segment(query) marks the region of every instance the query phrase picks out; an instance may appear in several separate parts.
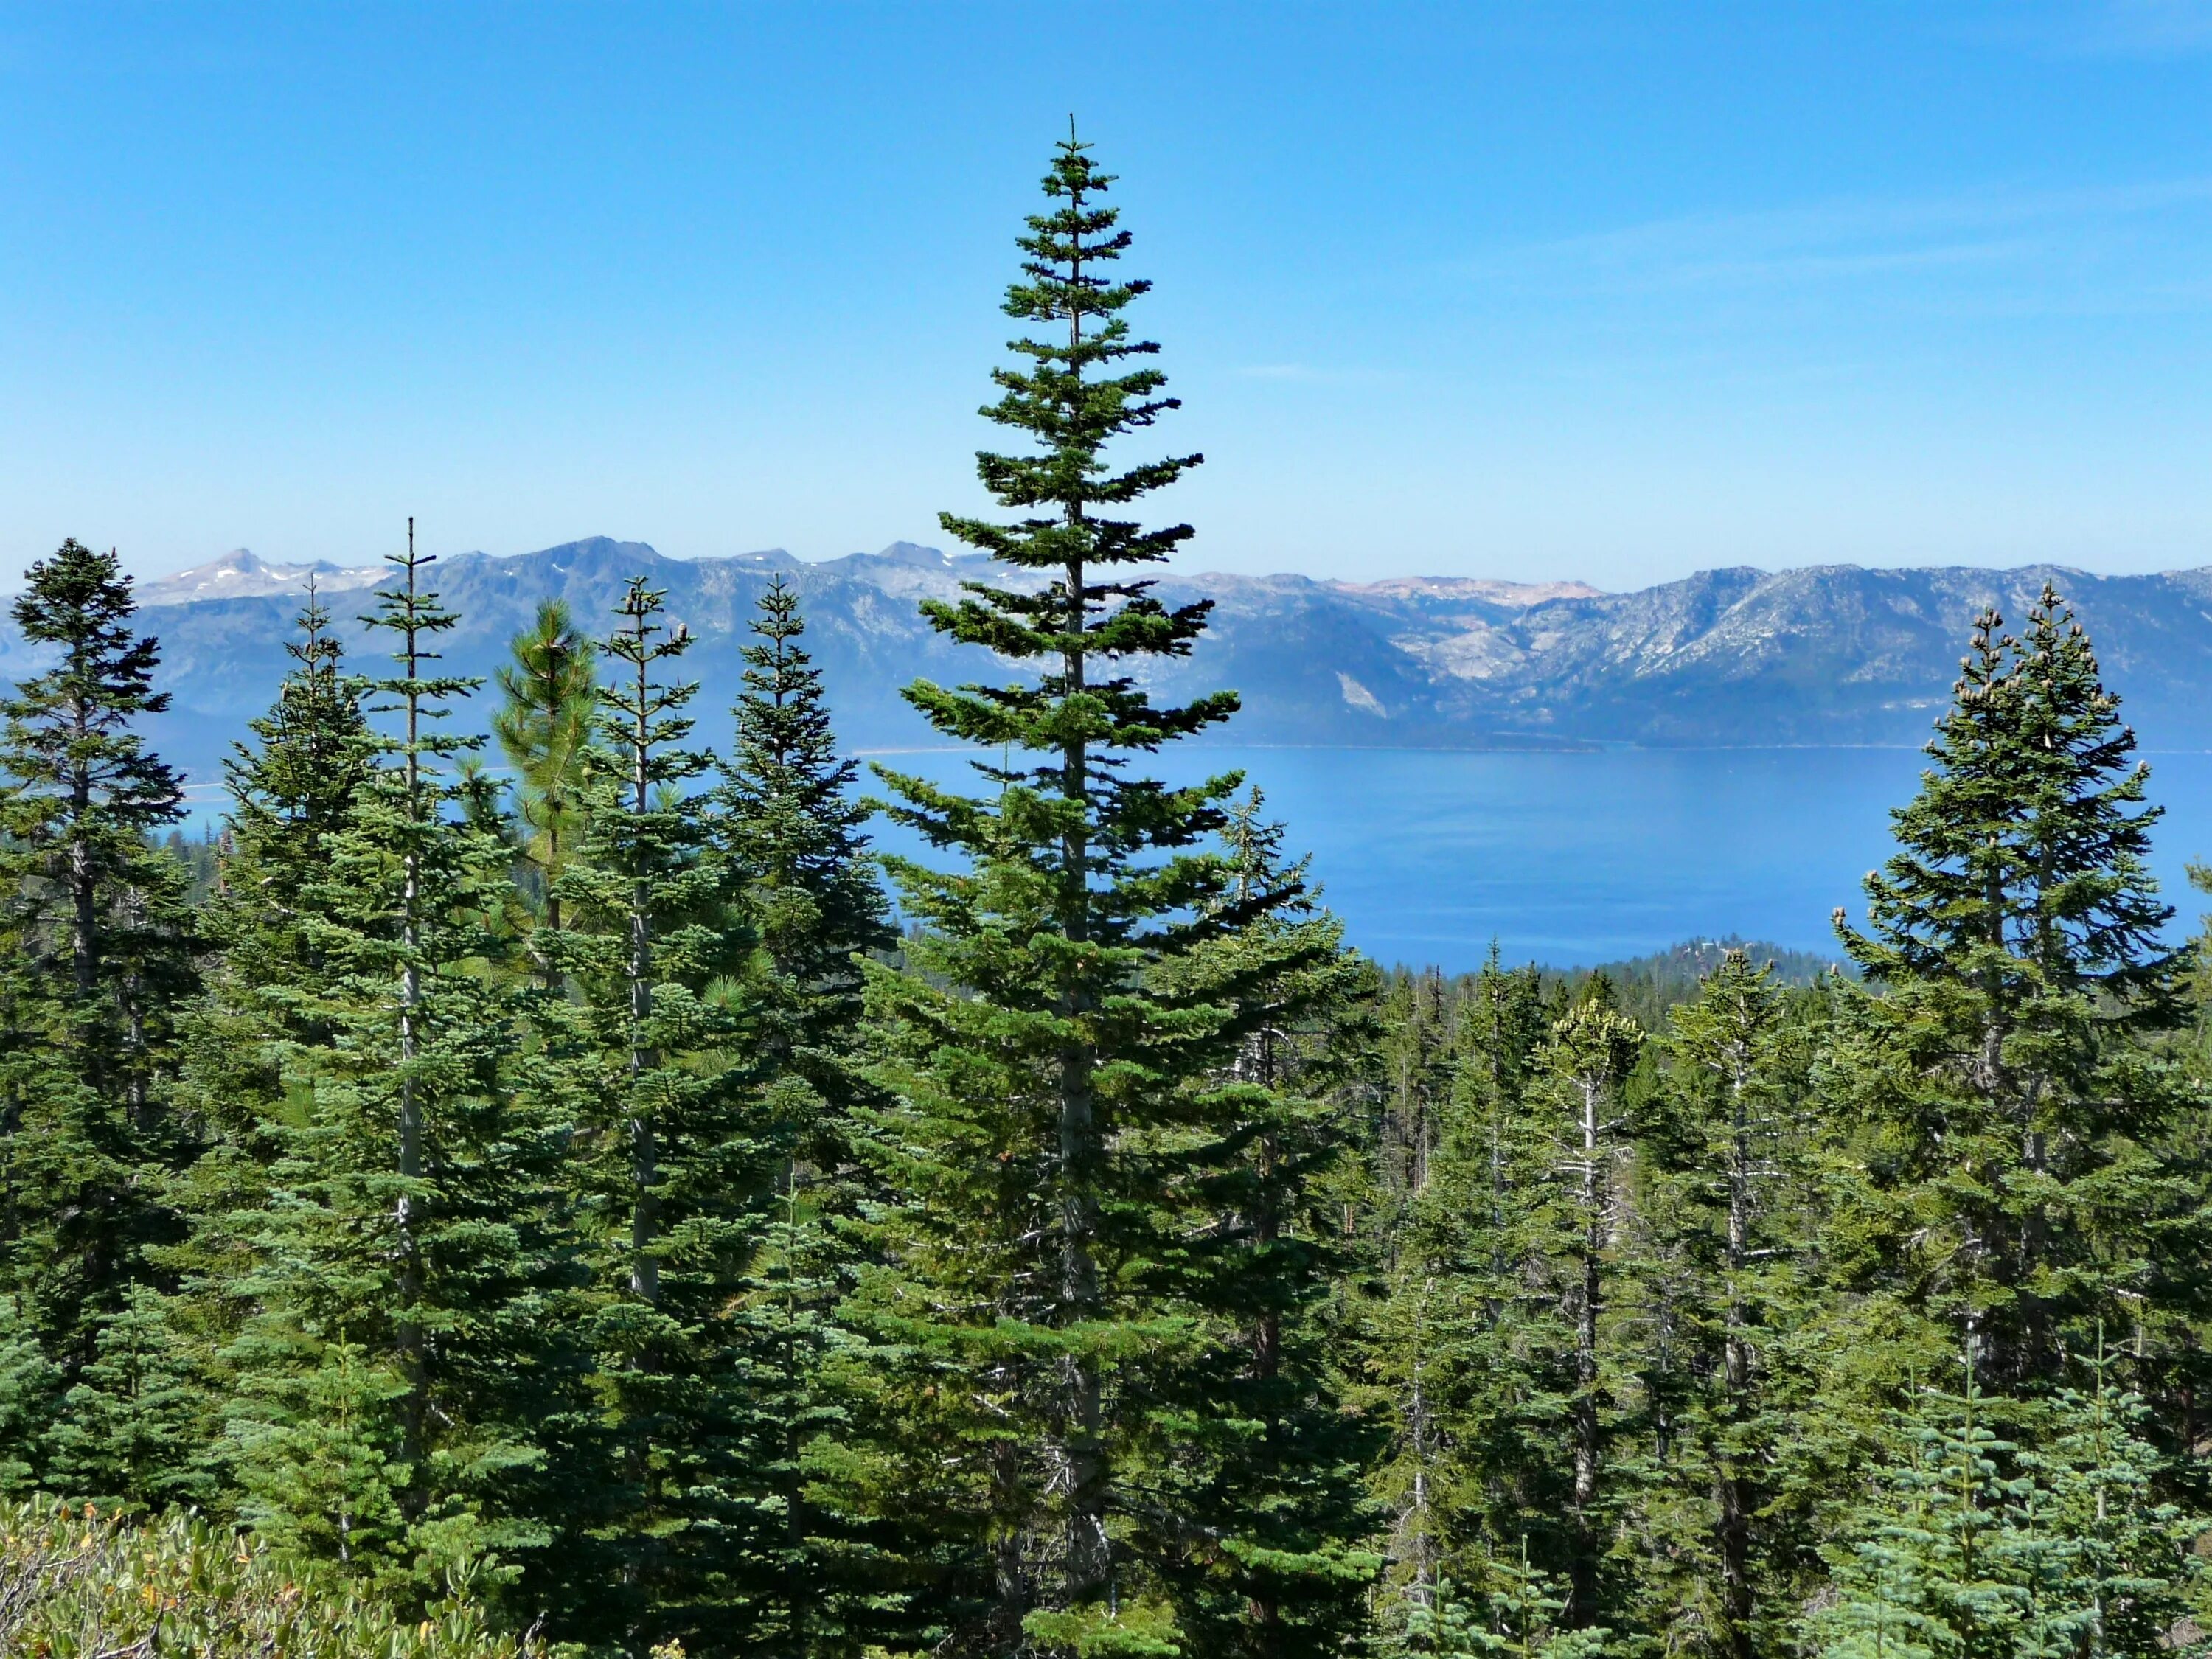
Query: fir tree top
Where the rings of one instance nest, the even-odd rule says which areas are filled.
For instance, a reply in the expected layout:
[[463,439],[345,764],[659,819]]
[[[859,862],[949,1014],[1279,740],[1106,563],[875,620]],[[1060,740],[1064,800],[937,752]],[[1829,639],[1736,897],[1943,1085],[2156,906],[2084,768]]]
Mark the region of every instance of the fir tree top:
[[[148,750],[131,725],[138,716],[167,711],[170,696],[151,690],[160,648],[154,637],[138,635],[130,624],[137,607],[114,550],[99,554],[71,538],[48,558],[34,562],[10,613],[27,643],[59,648],[59,660],[0,703],[7,725],[0,745],[0,766],[19,781],[17,799],[34,801],[68,793],[73,809],[141,833],[181,817],[181,786],[175,770]],[[30,815],[11,814],[10,830],[33,841],[45,809],[34,807]]]

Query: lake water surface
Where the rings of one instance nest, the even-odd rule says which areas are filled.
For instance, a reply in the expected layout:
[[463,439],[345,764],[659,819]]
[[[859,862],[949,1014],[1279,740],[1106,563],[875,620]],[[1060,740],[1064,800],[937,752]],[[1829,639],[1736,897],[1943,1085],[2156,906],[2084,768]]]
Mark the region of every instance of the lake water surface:
[[[1241,768],[1267,792],[1269,815],[1287,824],[1290,846],[1313,854],[1315,873],[1356,945],[1382,961],[1474,968],[1495,936],[1508,960],[1580,964],[1644,953],[1686,939],[1732,933],[1820,951],[1834,948],[1827,919],[1839,903],[1861,913],[1859,879],[1888,854],[1888,810],[1911,798],[1926,758],[1915,750],[1880,749],[1611,750],[1547,754],[1357,749],[1211,749],[1188,750],[1162,769],[1176,778],[1205,769]],[[2211,902],[2187,890],[2182,867],[2192,857],[2212,859],[2212,753],[2151,753],[2150,798],[2167,811],[2154,835],[2154,866],[2186,932]],[[956,783],[964,758],[937,752],[880,757],[892,766]]]

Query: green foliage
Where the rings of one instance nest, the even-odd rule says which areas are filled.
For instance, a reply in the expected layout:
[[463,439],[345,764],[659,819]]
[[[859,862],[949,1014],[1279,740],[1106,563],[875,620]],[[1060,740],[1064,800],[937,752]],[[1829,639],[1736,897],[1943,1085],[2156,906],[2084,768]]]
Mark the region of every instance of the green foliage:
[[1233,694],[1156,704],[1157,670],[1200,642],[1207,606],[1163,604],[1146,572],[1191,535],[1136,515],[1197,456],[1124,461],[1118,448],[1176,407],[1125,313],[1139,295],[1102,175],[1073,136],[1057,150],[1006,307],[1026,328],[988,415],[1024,442],[978,464],[1006,518],[945,521],[1014,573],[924,609],[950,641],[1006,659],[1005,684],[908,688],[943,735],[985,753],[973,794],[883,773],[928,856],[892,860],[907,934],[896,937],[792,587],[768,585],[724,761],[693,745],[684,630],[639,577],[601,646],[553,605],[518,640],[495,723],[519,803],[446,725],[473,684],[434,672],[447,612],[410,547],[368,621],[396,637],[395,672],[355,678],[311,590],[283,687],[227,769],[234,805],[221,838],[178,836],[179,785],[138,732],[163,706],[117,562],[71,543],[33,568],[15,617],[48,665],[0,709],[0,1647],[10,1653],[513,1654],[540,1627],[575,1659],[1431,1656],[2086,1659],[2202,1647],[2212,1363],[2212,1022],[2202,962],[2171,948],[2145,860],[2157,812],[2087,639],[2048,590],[2016,639],[1985,616],[1850,952],[1859,976],[1707,940],[1595,971],[1377,972],[1348,949],[1255,790],[1147,776],[1158,750],[1228,717]]
[[168,705],[151,687],[159,646],[134,632],[135,602],[114,554],[98,555],[73,539],[32,568],[11,613],[26,641],[53,653],[53,664],[0,702],[0,928],[9,947],[0,974],[0,1170],[8,1197],[0,1216],[5,1283],[70,1381],[96,1354],[103,1322],[117,1316],[147,1272],[146,1250],[169,1239],[174,1221],[160,1198],[167,1176],[189,1162],[195,1148],[166,1099],[175,1062],[173,1018],[195,978],[185,872],[150,841],[182,814],[180,781],[146,745],[135,724]]
[[1839,1595],[1813,1623],[1824,1654],[2003,1659],[2063,1655],[2144,1655],[2197,1649],[2203,1563],[2191,1547],[2206,1525],[2157,1500],[2153,1486],[2164,1461],[2138,1437],[2143,1403],[2113,1382],[2100,1353],[2088,1392],[2061,1391],[2039,1424],[2042,1449],[2025,1449],[1993,1432],[1971,1372],[1961,1395],[1924,1388],[1895,1424],[1892,1455],[1877,1474],[1874,1498],[1853,1516],[1850,1545],[1832,1551]]
[[1862,1243],[1869,1258],[1916,1270],[1897,1290],[1942,1330],[1968,1319],[1986,1344],[1985,1380],[2008,1386],[2049,1379],[2069,1345],[2078,1351],[2098,1321],[2129,1321],[2127,1301],[2154,1287],[2143,1244],[2145,1219],[2187,1211],[2193,1199],[2165,1178],[2148,1147],[2183,1103],[2172,1073],[2128,1036],[2176,1023],[2174,975],[2183,959],[2157,933],[2171,915],[2142,862],[2156,809],[2142,806],[2148,767],[2129,763],[2134,740],[2100,680],[2087,639],[2048,588],[2021,640],[1998,634],[1999,618],[1984,615],[1917,799],[1894,814],[1899,851],[1868,883],[1871,932],[1838,925],[1844,945],[1879,990],[1860,998],[1828,1076],[1846,1115],[1863,1127],[1861,1155],[1873,1179],[1854,1224],[1880,1235]]
[[379,741],[380,762],[320,845],[325,863],[301,910],[318,966],[303,1012],[323,1035],[286,1045],[282,1116],[265,1127],[278,1152],[265,1185],[224,1223],[246,1259],[234,1287],[246,1310],[223,1361],[236,1378],[222,1449],[240,1514],[280,1547],[331,1557],[425,1597],[442,1576],[544,1545],[546,1431],[575,1407],[565,1392],[571,1365],[552,1313],[567,1268],[556,1199],[561,1127],[515,1097],[508,1072],[514,1042],[511,995],[494,973],[504,948],[493,921],[507,879],[506,851],[495,838],[453,817],[453,760],[471,747],[435,724],[468,683],[424,672],[431,643],[454,619],[419,582],[426,561],[409,551],[370,621],[396,635],[398,673],[372,684],[398,732]]
[[601,1511],[585,1514],[608,1579],[582,1611],[596,1628],[638,1647],[672,1637],[720,1652],[743,1643],[748,1611],[738,1594],[762,1545],[757,1475],[763,1427],[750,1401],[738,1306],[769,1179],[754,1119],[744,1000],[726,991],[750,951],[733,872],[714,851],[706,822],[681,793],[710,763],[685,746],[693,685],[664,684],[659,668],[688,648],[689,634],[665,621],[660,592],[632,581],[602,653],[617,676],[600,690],[597,736],[584,805],[588,833],[551,893],[568,902],[570,928],[541,937],[541,954],[570,994],[540,1010],[548,1054],[542,1069],[576,1132],[566,1170],[583,1232]]
[[[1231,695],[1156,707],[1130,669],[1139,659],[1184,654],[1205,626],[1205,605],[1168,609],[1125,568],[1158,562],[1191,535],[1188,526],[1148,528],[1122,512],[1196,462],[1182,456],[1114,469],[1106,449],[1176,406],[1121,313],[1148,286],[1109,274],[1130,243],[1100,198],[1109,182],[1072,135],[1056,154],[1006,309],[1038,331],[1016,343],[989,418],[1036,441],[1035,453],[981,455],[979,475],[1014,521],[943,518],[951,533],[1045,580],[1018,590],[972,583],[961,602],[924,606],[941,631],[1038,670],[1018,684],[952,690],[918,682],[907,695],[944,734],[1006,757],[978,769],[990,793],[969,797],[888,772],[898,818],[966,867],[890,860],[916,933],[903,972],[872,971],[870,1005],[891,1052],[865,1153],[884,1192],[853,1311],[876,1339],[874,1410],[888,1425],[858,1500],[926,1542],[911,1559],[927,1578],[917,1615],[955,1642],[1094,1653],[1294,1649],[1331,1639],[1360,1570],[1344,1538],[1312,1538],[1297,1513],[1332,1496],[1237,1485],[1238,1437],[1294,1431],[1297,1400],[1261,1358],[1270,1303],[1288,1332],[1314,1255],[1287,1243],[1255,1249],[1255,1215],[1226,1213],[1252,1199],[1254,1109],[1290,1128],[1295,1107],[1222,1085],[1270,1015],[1263,984],[1295,975],[1322,941],[1250,933],[1243,960],[1229,939],[1282,912],[1297,891],[1201,844],[1227,829],[1231,777],[1178,789],[1134,774],[1136,758],[1228,717]],[[1246,1396],[1217,1432],[1205,1421],[1224,1390]],[[1298,1202],[1292,1179],[1262,1202],[1286,1220]],[[1158,1494],[1193,1493],[1191,1515]]]
[[853,1157],[854,1112],[861,1103],[882,1103],[863,1079],[862,952],[887,953],[896,941],[862,829],[870,810],[852,795],[858,767],[837,751],[818,674],[805,649],[798,596],[777,577],[762,595],[735,718],[735,749],[712,800],[721,853],[744,885],[744,910],[757,943],[745,981],[760,1085],[756,1121],[775,1189],[763,1218],[740,1319],[752,1396],[764,1431],[752,1454],[764,1517],[780,1536],[763,1532],[753,1561],[754,1640],[786,1651],[843,1651],[896,1628],[866,1518],[847,1511],[811,1468],[851,1434],[852,1421],[838,1370],[860,1346],[836,1316],[854,1259],[852,1224],[865,1199],[865,1182]]
[[496,1634],[471,1604],[465,1579],[448,1583],[442,1602],[425,1617],[407,1617],[343,1576],[179,1514],[136,1525],[92,1506],[34,1499],[0,1505],[0,1649],[26,1659],[94,1659],[94,1656],[190,1655],[195,1659],[520,1659],[544,1652],[536,1640]]
[[577,629],[563,601],[541,602],[531,628],[513,641],[511,662],[500,669],[495,678],[504,700],[492,715],[492,730],[502,755],[517,775],[521,860],[543,904],[543,925],[556,933],[563,927],[558,884],[581,839],[585,824],[586,772],[599,703],[593,641]]

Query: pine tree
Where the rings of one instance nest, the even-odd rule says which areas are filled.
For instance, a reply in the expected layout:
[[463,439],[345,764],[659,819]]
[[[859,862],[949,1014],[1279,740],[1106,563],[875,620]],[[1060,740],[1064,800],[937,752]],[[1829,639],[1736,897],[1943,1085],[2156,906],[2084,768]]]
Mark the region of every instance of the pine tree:
[[301,1053],[331,1045],[337,1031],[321,1005],[328,965],[315,929],[331,920],[318,897],[326,894],[330,846],[374,765],[374,745],[326,610],[311,585],[288,653],[293,662],[270,709],[249,723],[253,742],[235,745],[224,768],[230,798],[215,886],[202,905],[202,929],[211,945],[204,994],[180,1019],[179,1108],[200,1127],[204,1146],[171,1188],[186,1236],[154,1257],[178,1287],[160,1310],[166,1338],[198,1392],[198,1419],[189,1438],[204,1498],[219,1508],[228,1505],[221,1480],[225,1403],[237,1389],[228,1356],[253,1306],[241,1291],[257,1263],[252,1242],[270,1199],[272,1168],[285,1151],[283,1127],[301,1108]]
[[2179,1103],[2170,1075],[2130,1038],[2178,1021],[2173,979],[2182,958],[2158,936],[2169,915],[2143,862],[2157,809],[2143,805],[2146,776],[2084,635],[2047,586],[2021,641],[2002,634],[1995,614],[1983,616],[1917,799],[1894,814],[1899,851],[1867,884],[1872,931],[1839,926],[1844,945],[1880,990],[1845,1028],[1832,1078],[1842,1091],[1841,1110],[1865,1126],[1878,1206],[1864,1221],[1887,1241],[1869,1246],[1897,1292],[1942,1329],[1971,1321],[1988,1384],[2002,1389],[2047,1381],[2098,1319],[2124,1320],[2125,1297],[2155,1290],[2146,1221],[2187,1208],[2186,1187],[2154,1150]]
[[453,762],[474,744],[437,726],[475,682],[433,672],[434,641],[458,620],[424,586],[410,525],[410,546],[368,622],[396,635],[397,673],[371,684],[398,732],[377,741],[383,758],[319,843],[327,866],[300,908],[314,994],[300,1012],[330,1035],[288,1049],[284,1089],[300,1105],[281,1122],[267,1204],[232,1221],[252,1259],[238,1287],[252,1309],[225,1358],[237,1378],[226,1450],[242,1517],[274,1543],[337,1558],[419,1600],[456,1572],[511,1580],[517,1559],[544,1547],[550,1529],[546,1444],[578,1408],[557,1318],[565,1250],[552,1194],[561,1126],[526,1111],[512,1093],[514,1017],[495,970],[502,945],[495,921],[507,878],[501,844],[455,817]]
[[[1540,1576],[1563,1571],[1574,1553],[1568,1407],[1574,1392],[1574,1350],[1566,1303],[1552,1291],[1557,1115],[1540,1064],[1550,1032],[1536,970],[1504,971],[1494,949],[1462,998],[1448,1086],[1432,1103],[1435,1143],[1423,1187],[1378,1243],[1389,1292],[1370,1314],[1364,1358],[1370,1385],[1360,1397],[1393,1421],[1394,1449],[1372,1472],[1377,1494],[1395,1510],[1389,1597],[1381,1605],[1382,1626],[1394,1645],[1416,1652],[1441,1651],[1448,1583],[1493,1588],[1498,1563],[1532,1559]],[[1431,1024],[1435,1017],[1410,998],[1386,1003],[1386,1016]],[[1377,1154],[1395,1170],[1398,1139],[1389,1136]]]
[[664,683],[661,666],[689,648],[689,631],[665,620],[663,594],[637,578],[630,580],[602,653],[614,676],[602,690],[584,811],[588,831],[557,887],[573,925],[545,943],[548,963],[574,991],[550,1013],[556,1058],[563,1048],[580,1132],[575,1170],[589,1231],[591,1320],[610,1503],[598,1525],[610,1577],[582,1612],[593,1628],[639,1650],[673,1638],[695,1655],[746,1650],[758,1615],[744,1594],[760,1578],[760,1557],[781,1540],[759,1470],[781,1449],[753,1406],[740,1306],[770,1182],[750,1108],[757,1083],[744,1007],[714,989],[740,972],[752,945],[734,875],[712,849],[706,820],[683,793],[711,764],[706,754],[684,747],[696,684]]
[[153,839],[182,814],[179,775],[147,748],[136,723],[168,708],[167,696],[152,690],[158,642],[134,633],[131,586],[112,552],[100,556],[72,539],[33,567],[11,614],[27,641],[53,652],[55,662],[1,702],[0,906],[9,948],[5,971],[5,1046],[0,1063],[0,1180],[6,1280],[71,1383],[98,1355],[100,1331],[149,1277],[148,1249],[170,1241],[175,1220],[162,1200],[167,1177],[189,1160],[193,1146],[167,1099],[174,1066],[174,1014],[192,988],[195,969],[184,870]]
[[538,890],[544,927],[557,933],[564,925],[558,885],[582,838],[586,760],[599,707],[594,644],[579,631],[565,602],[548,599],[538,605],[532,627],[512,641],[512,661],[499,669],[495,678],[504,700],[492,715],[492,730],[502,754],[517,775],[521,860]]
[[[1224,1516],[1224,1534],[1183,1533],[1146,1498],[1162,1462],[1199,1453],[1176,1383],[1203,1364],[1204,1285],[1185,1304],[1174,1264],[1204,1186],[1176,1178],[1194,1080],[1231,1062],[1247,1035],[1240,1009],[1188,995],[1165,968],[1227,929],[1228,861],[1198,845],[1223,829],[1229,778],[1176,788],[1133,774],[1132,759],[1228,717],[1236,699],[1218,693],[1176,708],[1154,706],[1127,665],[1188,652],[1208,607],[1167,608],[1123,568],[1158,562],[1191,535],[1188,526],[1148,529],[1119,513],[1196,463],[1186,456],[1110,470],[1106,447],[1176,407],[1121,313],[1146,287],[1109,275],[1127,246],[1086,148],[1072,137],[1058,148],[1006,308],[1039,331],[1018,342],[989,417],[1038,441],[1038,453],[980,457],[982,482],[1020,518],[1007,525],[945,515],[947,531],[1042,582],[969,588],[962,601],[924,605],[941,632],[1038,668],[1034,681],[955,690],[917,682],[908,697],[947,736],[1008,757],[980,769],[991,793],[975,798],[886,773],[900,799],[894,816],[968,865],[951,872],[893,860],[905,912],[918,926],[904,972],[872,971],[872,999],[896,1057],[881,1075],[898,1102],[878,1117],[868,1155],[890,1194],[872,1237],[886,1266],[865,1278],[856,1310],[880,1342],[877,1405],[896,1428],[878,1443],[870,1496],[887,1518],[930,1519],[928,1620],[955,1643],[1090,1652],[1154,1651],[1177,1639],[1224,1641],[1204,1608],[1176,1599],[1188,1563],[1236,1551],[1260,1517]],[[1262,1612],[1246,1616],[1239,1641],[1265,1639]]]

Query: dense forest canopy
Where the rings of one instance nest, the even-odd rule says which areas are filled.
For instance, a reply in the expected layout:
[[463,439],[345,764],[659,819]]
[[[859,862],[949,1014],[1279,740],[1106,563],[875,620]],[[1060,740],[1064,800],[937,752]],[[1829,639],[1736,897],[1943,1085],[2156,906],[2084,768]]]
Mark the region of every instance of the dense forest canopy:
[[[221,836],[183,842],[179,775],[158,757],[160,653],[114,557],[71,541],[33,567],[14,616],[52,662],[0,705],[0,1498],[9,1500],[0,1634],[32,1650],[305,1652],[306,1596],[359,1651],[825,1656],[1814,1655],[2030,1659],[2189,1650],[2203,1644],[2212,1255],[2205,981],[2144,866],[2158,809],[2087,636],[2051,590],[2018,619],[1964,619],[1961,676],[1857,925],[1837,913],[1847,971],[1718,945],[1603,971],[1384,972],[1348,948],[1282,826],[1236,775],[1170,787],[1155,756],[1236,715],[1233,693],[1158,702],[1152,666],[1203,653],[1208,605],[1163,599],[1152,577],[1193,532],[1143,509],[1201,458],[1146,446],[1178,406],[1129,315],[1146,291],[1088,147],[1058,146],[1004,307],[1020,331],[985,415],[1009,435],[977,464],[999,512],[944,527],[1017,574],[922,606],[933,629],[996,655],[1002,680],[905,692],[941,734],[984,754],[968,793],[879,769],[874,803],[838,741],[793,590],[764,593],[732,708],[700,705],[687,626],[641,573],[607,617],[541,608],[493,686],[440,671],[453,617],[411,540],[368,604],[386,658],[350,658],[310,591],[276,700],[234,746]],[[918,833],[927,856],[878,859],[866,835],[878,811]],[[484,697],[500,766],[453,712]]]

